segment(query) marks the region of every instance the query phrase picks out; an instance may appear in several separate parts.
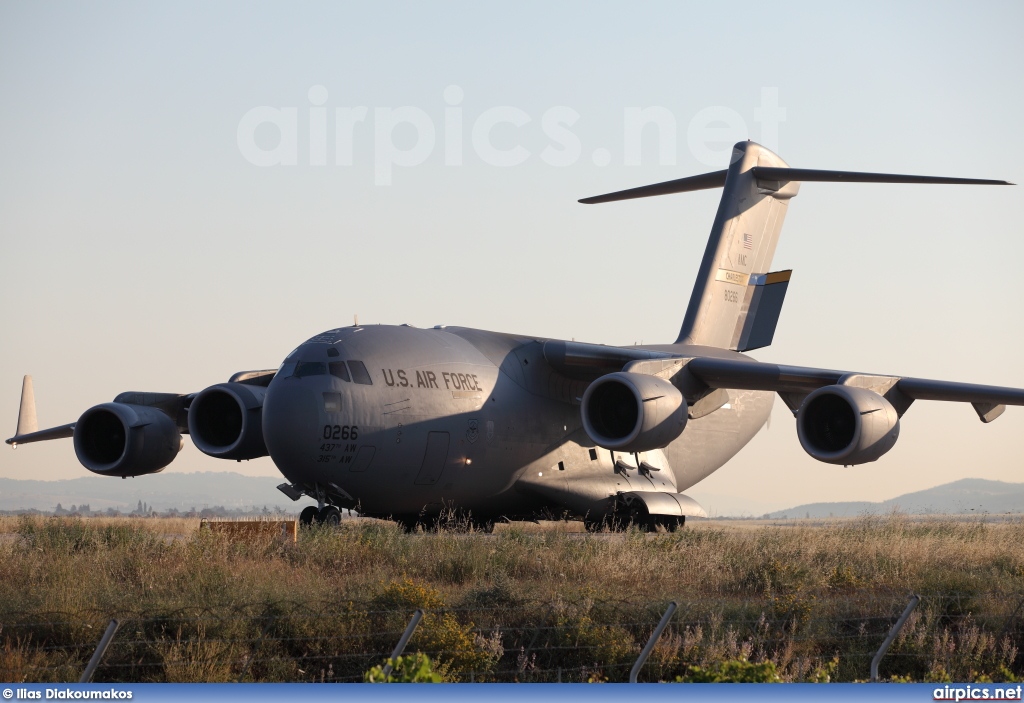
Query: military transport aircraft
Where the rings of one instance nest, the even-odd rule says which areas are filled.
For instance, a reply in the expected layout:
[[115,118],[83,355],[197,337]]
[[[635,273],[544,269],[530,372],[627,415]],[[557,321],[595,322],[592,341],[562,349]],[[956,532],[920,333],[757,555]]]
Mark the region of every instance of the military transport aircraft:
[[900,418],[916,399],[970,402],[983,422],[992,422],[1008,405],[1024,405],[1024,390],[760,363],[742,353],[771,344],[791,272],[769,270],[789,202],[805,181],[1012,185],[1001,181],[796,169],[756,142],[735,144],[728,169],[582,200],[595,203],[721,187],[724,191],[679,336],[672,344],[616,347],[454,327],[358,326],[331,329],[300,344],[276,370],[238,372],[227,381],[190,394],[127,392],[87,410],[72,424],[38,431],[30,376],[25,378],[16,436],[6,441],[13,445],[71,436],[79,462],[96,474],[125,477],[159,472],[175,458],[187,433],[201,452],[221,459],[242,460],[269,455],[287,480],[279,489],[295,501],[307,495],[318,503],[301,511],[302,522],[337,523],[341,507],[414,525],[453,509],[480,521],[554,515],[584,517],[589,523],[674,528],[690,516],[704,516],[703,508],[683,493],[732,458],[767,422],[776,393],[795,415],[798,439],[806,452],[824,463],[855,465],[880,459],[897,442]]

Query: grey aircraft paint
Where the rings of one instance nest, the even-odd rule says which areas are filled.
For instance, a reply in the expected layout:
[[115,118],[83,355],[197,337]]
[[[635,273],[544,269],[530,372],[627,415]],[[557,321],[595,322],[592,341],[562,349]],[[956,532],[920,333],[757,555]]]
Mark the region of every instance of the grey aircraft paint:
[[[682,436],[665,448],[639,453],[618,453],[596,446],[582,429],[579,402],[588,383],[561,375],[544,357],[544,339],[458,328],[422,329],[381,325],[338,329],[319,335],[294,351],[269,386],[263,409],[263,430],[270,456],[292,484],[315,484],[325,487],[334,503],[377,515],[412,515],[453,505],[477,515],[522,515],[545,509],[605,514],[611,496],[628,491],[682,492],[726,462],[767,422],[773,395],[762,391],[733,391],[727,408],[688,422]],[[368,366],[372,385],[361,385],[330,374],[328,363],[360,360]],[[370,464],[353,471],[357,456],[372,446]],[[659,348],[686,356],[685,344]],[[295,371],[304,363],[313,375],[299,377]],[[432,441],[444,443],[446,451],[428,451]],[[659,470],[638,471],[637,459]]]
[[728,170],[585,199],[590,204],[722,186],[723,195],[679,336],[675,344],[613,347],[454,327],[354,326],[329,330],[301,344],[276,370],[238,373],[230,381],[193,394],[122,393],[112,402],[89,409],[73,424],[37,431],[31,376],[25,379],[17,434],[8,445],[74,436],[76,454],[87,469],[104,475],[129,476],[161,471],[175,456],[186,433],[204,453],[229,460],[269,455],[288,481],[280,489],[293,499],[309,496],[319,505],[303,512],[304,519],[336,519],[338,506],[407,522],[451,508],[478,519],[571,515],[670,527],[705,512],[682,492],[718,469],[748,443],[768,419],[776,392],[797,416],[799,442],[815,459],[849,465],[876,460],[896,443],[901,415],[918,399],[970,402],[984,423],[997,419],[1007,404],[1024,405],[1024,390],[758,363],[741,353],[771,344],[791,272],[769,270],[788,205],[803,181],[975,184],[1004,184],[996,181],[792,169],[776,155],[751,141],[736,144]]

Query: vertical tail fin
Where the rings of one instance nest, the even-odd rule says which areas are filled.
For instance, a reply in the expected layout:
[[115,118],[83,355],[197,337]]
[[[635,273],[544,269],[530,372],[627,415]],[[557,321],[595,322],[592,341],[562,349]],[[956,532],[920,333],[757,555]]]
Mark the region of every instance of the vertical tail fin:
[[38,431],[38,427],[32,377],[26,374],[23,379],[23,385],[20,404],[16,436],[21,436]]
[[722,197],[677,342],[733,349],[744,351],[770,344],[791,272],[768,273],[790,199],[798,193],[799,183],[794,181],[771,182],[757,179],[753,170],[759,167],[788,168],[787,164],[773,152],[749,140],[735,145],[726,175]]

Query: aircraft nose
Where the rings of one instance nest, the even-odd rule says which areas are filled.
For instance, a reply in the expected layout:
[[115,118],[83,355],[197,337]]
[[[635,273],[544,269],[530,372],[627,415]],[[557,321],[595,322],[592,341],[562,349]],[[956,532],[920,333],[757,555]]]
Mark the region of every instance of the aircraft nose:
[[289,471],[296,472],[309,460],[315,450],[320,415],[316,401],[317,395],[312,379],[292,378],[275,378],[271,383],[264,401],[262,420],[264,439],[270,456],[279,469],[290,478]]

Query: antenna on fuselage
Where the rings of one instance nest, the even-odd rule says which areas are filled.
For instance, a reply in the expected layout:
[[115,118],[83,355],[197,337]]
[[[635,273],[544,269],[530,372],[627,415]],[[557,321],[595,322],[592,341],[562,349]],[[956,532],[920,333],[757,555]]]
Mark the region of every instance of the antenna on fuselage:
[[358,314],[354,314],[354,325],[352,326],[359,326],[358,318]]

